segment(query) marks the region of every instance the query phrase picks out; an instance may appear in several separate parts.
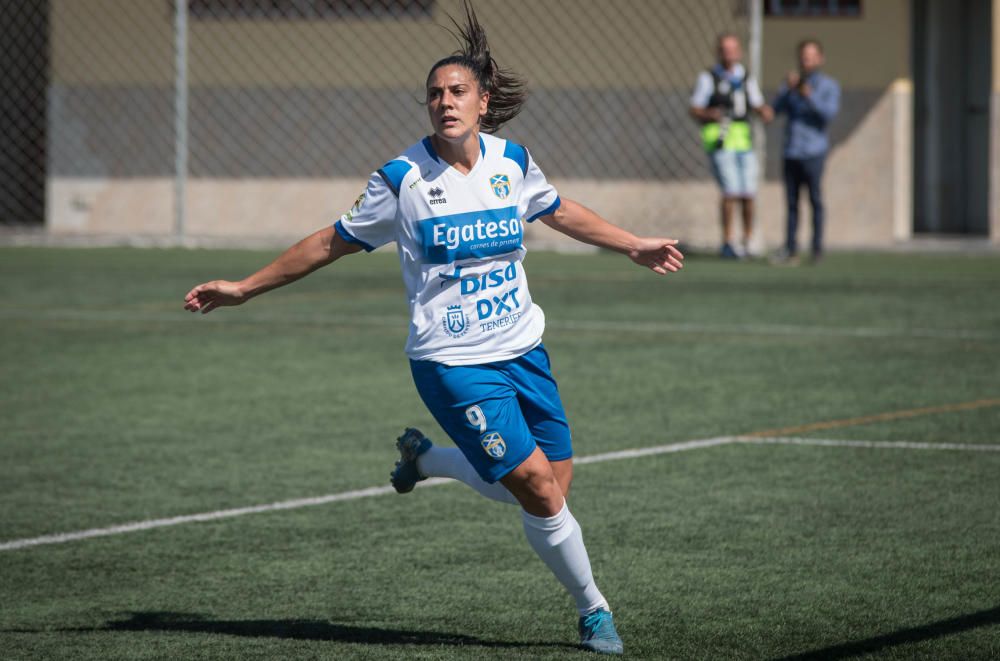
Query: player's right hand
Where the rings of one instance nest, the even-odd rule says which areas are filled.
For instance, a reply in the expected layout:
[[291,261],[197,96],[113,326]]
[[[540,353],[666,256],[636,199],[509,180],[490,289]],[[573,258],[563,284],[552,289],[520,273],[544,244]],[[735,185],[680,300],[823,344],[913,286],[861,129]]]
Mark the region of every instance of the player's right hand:
[[684,255],[675,247],[679,243],[676,239],[660,238],[638,238],[635,247],[626,254],[634,263],[648,268],[661,275],[665,275],[669,272],[676,272],[683,268]]
[[186,294],[184,308],[192,312],[207,313],[221,306],[234,306],[242,304],[248,299],[241,289],[238,283],[221,280],[215,280],[196,286]]

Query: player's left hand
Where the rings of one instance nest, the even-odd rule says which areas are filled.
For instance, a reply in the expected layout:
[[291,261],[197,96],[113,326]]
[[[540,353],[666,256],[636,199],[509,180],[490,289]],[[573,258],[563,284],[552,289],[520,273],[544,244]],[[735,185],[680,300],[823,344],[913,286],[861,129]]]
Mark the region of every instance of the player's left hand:
[[664,276],[669,272],[676,272],[683,268],[684,255],[675,247],[679,241],[673,239],[659,238],[640,238],[635,248],[628,253],[629,258],[638,265],[648,268]]
[[186,294],[184,308],[191,312],[200,312],[204,314],[222,306],[233,306],[240,305],[249,299],[240,287],[239,283],[221,280],[215,280],[198,285]]

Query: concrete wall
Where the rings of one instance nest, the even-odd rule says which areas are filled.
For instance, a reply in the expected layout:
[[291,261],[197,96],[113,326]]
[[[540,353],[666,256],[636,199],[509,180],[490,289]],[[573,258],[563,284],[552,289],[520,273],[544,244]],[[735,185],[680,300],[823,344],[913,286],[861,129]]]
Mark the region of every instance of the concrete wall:
[[[355,199],[369,171],[425,131],[423,114],[416,102],[428,64],[454,47],[435,19],[415,19],[402,26],[375,21],[319,22],[306,26],[277,22],[191,20],[192,109],[235,106],[211,131],[192,127],[191,179],[188,188],[188,229],[191,236],[289,239],[332,221]],[[540,5],[521,0],[505,3],[479,3],[480,18],[488,27],[521,21],[529,32],[521,42],[503,41],[507,30],[495,28],[497,58],[528,75],[535,96],[525,113],[504,133],[527,144],[564,196],[576,198],[635,231],[673,235],[703,247],[718,243],[717,193],[698,145],[697,128],[683,116],[694,74],[712,61],[713,33],[742,25],[727,3],[673,2],[671,28],[690,35],[688,40],[664,39],[663,26],[644,18],[664,9],[659,0],[629,0],[639,19],[627,23],[628,34],[614,34],[621,4],[589,0],[548,0],[546,9],[564,18],[561,26],[521,20]],[[171,19],[168,2],[123,0],[53,0],[53,86],[50,97],[53,173],[48,189],[48,228],[51,233],[169,235],[172,230]],[[795,61],[794,46],[803,36],[818,36],[826,45],[829,72],[844,85],[844,110],[832,129],[834,145],[825,182],[829,215],[827,237],[830,247],[887,245],[910,236],[910,150],[912,93],[909,78],[909,3],[905,0],[868,1],[860,19],[765,19],[762,82],[770,92]],[[259,145],[267,139],[237,112],[247,93],[262,99],[322,93],[333,112],[302,124],[313,127],[361,114],[359,109],[386,106],[385,95],[395,98],[408,138],[357,135],[365,126],[331,124],[328,132],[377,147],[334,150],[314,135],[304,132],[300,145]],[[781,241],[784,213],[778,170],[782,129],[777,125],[768,130],[767,180],[762,185],[758,215],[762,238],[772,247]],[[647,136],[617,162],[603,158],[617,141],[613,132],[582,136],[575,128],[594,114],[609,126],[638,128]],[[253,149],[283,148],[289,165],[273,170],[254,171]],[[383,66],[385,37],[407,44],[406,58],[392,54],[394,66]],[[560,245],[562,239],[543,227],[532,227],[527,236],[533,244]],[[276,132],[279,138],[305,129],[291,125]],[[439,8],[454,13],[458,0],[446,0]],[[700,28],[699,53],[689,45]],[[287,51],[289,31],[293,30],[294,51]],[[719,24],[705,22],[703,15],[721,17]],[[130,99],[116,110],[113,98]],[[227,123],[240,127],[226,138]],[[337,89],[351,94],[342,101]]]
[[[803,38],[816,38],[823,44],[826,57],[825,72],[840,81],[843,93],[841,111],[829,130],[833,145],[824,178],[828,240],[830,246],[880,246],[907,239],[912,235],[912,88],[910,64],[911,17],[909,0],[880,0],[865,3],[861,18],[798,19],[771,17],[764,20],[764,48],[762,54],[762,79],[765,86],[775,92],[785,74],[796,67],[797,45]],[[780,177],[783,118],[767,130],[767,179],[776,182]],[[781,197],[767,198],[780,192],[780,186],[768,183],[762,206],[783,216]]]
[[863,15],[858,18],[817,18],[799,19],[767,16],[764,20],[764,49],[762,53],[763,80],[773,87],[787,71],[795,68],[797,44],[805,37],[818,38],[823,44],[827,59],[826,71],[850,88],[883,89],[896,79],[910,77],[910,0],[867,0],[863,5]]
[[[688,87],[691,82],[684,66],[662,66],[711,56],[713,35],[720,30],[745,30],[745,22],[730,0],[674,0],[667,6],[660,0],[543,0],[507,0],[501,3],[476,2],[476,12],[490,34],[491,48],[500,62],[527,76],[534,88],[617,88],[635,84],[653,87]],[[436,0],[432,18],[304,20],[233,19],[188,17],[192,84],[307,86],[402,87],[420,90],[429,65],[455,49],[457,43],[443,27],[452,27],[448,16],[462,17],[462,0]],[[53,77],[64,82],[172,84],[172,2],[168,0],[53,0]],[[705,52],[692,52],[692,44],[705,43]]]
[[992,0],[992,76],[993,80],[990,111],[991,124],[990,185],[990,238],[995,243],[1000,244],[1000,0]]
[[[188,225],[191,234],[230,236],[285,236],[326,223],[354,199],[369,172],[427,132],[427,119],[419,103],[426,70],[437,58],[454,50],[455,42],[443,28],[447,13],[459,15],[459,0],[441,0],[432,19],[376,20],[238,20],[189,17],[189,79],[190,83]],[[717,29],[738,29],[745,23],[728,0],[682,2],[666,5],[656,0],[629,0],[627,12],[603,0],[515,0],[502,5],[479,3],[480,18],[489,28],[495,57],[528,78],[532,94],[523,114],[503,133],[530,146],[535,158],[555,180],[639,182],[706,179],[710,176],[686,113],[689,88],[696,72],[711,59],[711,43]],[[159,0],[53,0],[53,61],[49,108],[50,140],[48,227],[53,233],[170,233],[173,211],[170,181],[174,165],[172,16],[169,3]],[[629,145],[609,155],[613,144]]]

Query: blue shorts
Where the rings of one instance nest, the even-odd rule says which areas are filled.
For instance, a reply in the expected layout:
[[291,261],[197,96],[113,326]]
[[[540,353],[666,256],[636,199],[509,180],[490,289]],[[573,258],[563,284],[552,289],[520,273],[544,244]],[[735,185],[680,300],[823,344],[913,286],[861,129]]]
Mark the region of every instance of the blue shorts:
[[758,169],[756,156],[753,151],[716,150],[710,153],[712,169],[724,197],[743,198],[751,198],[755,196],[758,188]]
[[413,378],[421,398],[438,423],[452,439],[484,480],[492,484],[520,465],[538,446],[551,462],[572,458],[571,435],[548,355],[543,346],[539,346],[516,359],[475,365],[450,366],[430,361],[410,361]]

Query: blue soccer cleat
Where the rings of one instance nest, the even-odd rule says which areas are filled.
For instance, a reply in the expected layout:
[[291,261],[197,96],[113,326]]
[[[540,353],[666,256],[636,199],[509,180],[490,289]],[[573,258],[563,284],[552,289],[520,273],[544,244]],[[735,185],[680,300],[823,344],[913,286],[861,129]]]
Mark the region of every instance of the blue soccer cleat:
[[598,653],[619,655],[623,653],[623,643],[615,628],[611,611],[602,608],[579,618],[580,643],[581,647]]
[[432,442],[428,439],[418,430],[414,428],[406,428],[403,435],[397,439],[396,445],[400,455],[400,460],[396,462],[395,468],[390,475],[390,482],[398,494],[408,493],[413,490],[417,482],[427,479],[421,475],[417,468],[417,458],[432,447]]

